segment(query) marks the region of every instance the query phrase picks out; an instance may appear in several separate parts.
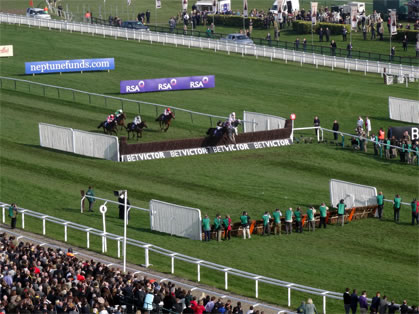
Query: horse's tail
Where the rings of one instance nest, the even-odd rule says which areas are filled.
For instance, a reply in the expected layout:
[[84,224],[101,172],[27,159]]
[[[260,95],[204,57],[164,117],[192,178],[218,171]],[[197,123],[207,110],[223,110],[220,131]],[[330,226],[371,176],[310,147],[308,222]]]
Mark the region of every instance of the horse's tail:
[[155,120],[156,122],[164,120],[163,119],[163,114],[159,115]]
[[101,122],[97,128],[99,128],[103,127],[104,123],[105,122]]

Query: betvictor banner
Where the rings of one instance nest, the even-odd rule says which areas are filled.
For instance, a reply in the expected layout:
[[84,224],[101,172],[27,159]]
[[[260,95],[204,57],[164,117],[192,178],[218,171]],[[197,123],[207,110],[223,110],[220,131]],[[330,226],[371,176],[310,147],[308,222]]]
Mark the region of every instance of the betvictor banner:
[[190,156],[201,155],[215,153],[220,153],[238,151],[243,151],[257,149],[276,147],[287,146],[292,144],[292,139],[279,139],[275,140],[261,141],[256,142],[236,144],[214,146],[183,149],[167,151],[163,151],[140,153],[130,154],[121,156],[121,162],[128,162],[148,160],[161,159]]
[[205,76],[177,77],[168,78],[148,79],[140,80],[136,80],[120,81],[120,94],[135,93],[156,92],[161,91],[184,90],[196,89],[213,88],[215,87],[215,79],[214,75],[209,75]]

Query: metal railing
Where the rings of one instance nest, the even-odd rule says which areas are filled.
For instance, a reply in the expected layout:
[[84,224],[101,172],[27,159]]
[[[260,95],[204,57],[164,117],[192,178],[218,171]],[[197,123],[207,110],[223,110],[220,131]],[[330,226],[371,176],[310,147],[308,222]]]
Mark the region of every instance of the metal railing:
[[[259,283],[264,283],[273,286],[286,288],[288,293],[288,307],[291,307],[291,292],[292,290],[314,295],[321,296],[323,301],[323,313],[326,313],[326,299],[329,298],[339,300],[343,300],[342,293],[325,290],[302,285],[256,274],[214,263],[182,254],[156,246],[152,244],[129,238],[127,238],[127,244],[135,247],[144,249],[145,255],[145,261],[144,266],[149,268],[150,264],[149,252],[151,252],[171,258],[171,273],[174,274],[175,270],[175,260],[177,260],[196,265],[197,269],[197,282],[201,282],[201,267],[203,267],[224,273],[224,289],[229,290],[228,279],[229,275],[253,280],[255,284],[255,298],[259,298]],[[121,242],[124,238],[119,235],[103,231],[90,227],[37,212],[31,210],[18,207],[18,211],[21,217],[21,223],[22,229],[25,229],[25,216],[27,216],[42,220],[42,235],[46,237],[46,223],[47,221],[64,227],[64,241],[67,242],[68,238],[68,228],[81,231],[86,233],[86,247],[90,249],[90,235],[93,235],[116,241],[117,243],[117,257],[121,259]],[[2,209],[2,222],[5,223],[6,209],[10,204],[0,202]],[[57,238],[56,233],[53,237]],[[104,253],[102,245],[102,253]]]
[[[89,101],[88,99],[89,104],[92,104],[92,96],[100,97],[104,99],[104,105],[107,106],[109,100],[117,100],[120,104],[123,111],[127,110],[124,104],[125,103],[137,104],[138,113],[141,114],[141,105],[147,105],[154,106],[156,111],[156,117],[159,113],[158,109],[167,108],[167,105],[160,104],[125,98],[101,94],[84,91],[70,88],[46,84],[25,80],[7,77],[0,76],[0,89],[6,88],[4,84],[3,80],[13,82],[13,89],[16,90],[18,89],[17,83],[19,82],[31,85],[35,85],[43,87],[43,96],[46,96],[46,88],[56,89],[57,93],[57,96],[60,100],[63,94],[59,91],[68,91],[72,93],[72,98],[74,102],[76,99],[76,93],[81,94],[88,95]],[[191,122],[194,123],[193,115],[205,117],[209,118],[210,124],[212,127],[213,123],[213,118],[220,119],[226,119],[229,117],[215,115],[193,111],[173,106],[169,107],[174,111],[178,111],[186,113],[190,115]],[[248,123],[258,123],[251,121],[242,121]],[[29,93],[32,89],[29,87]]]
[[300,63],[301,65],[306,64],[310,64],[318,68],[319,66],[344,69],[350,72],[351,70],[364,72],[364,76],[368,73],[377,73],[383,75],[383,73],[400,76],[408,76],[413,79],[419,79],[419,67],[402,65],[396,65],[389,62],[362,60],[317,54],[268,46],[248,45],[243,45],[222,40],[173,34],[136,30],[124,28],[93,24],[85,23],[75,23],[64,21],[36,19],[30,18],[23,16],[0,13],[0,23],[6,23],[22,25],[26,25],[34,27],[53,29],[61,31],[77,32],[86,33],[93,36],[98,36],[129,39],[139,41],[156,42],[164,45],[168,44],[185,46],[189,48],[196,48],[213,50],[214,52],[221,51],[231,54],[232,53],[251,56],[268,58],[272,61],[275,59]]
[[[171,278],[170,279],[158,275],[153,273],[149,273],[144,271],[140,271],[135,268],[127,267],[126,269],[134,275],[141,274],[150,278],[158,278],[160,283],[165,281],[169,281],[181,287],[185,287],[189,290],[194,291],[200,291],[205,293],[208,295],[213,295],[219,297],[223,299],[228,299],[236,301],[239,301],[243,304],[249,304],[253,306],[253,307],[266,308],[270,310],[275,311],[279,314],[284,313],[288,313],[288,311],[285,311],[279,308],[268,305],[258,302],[257,303],[229,295],[218,293],[214,291],[206,289],[201,286],[195,286],[188,284],[184,282],[180,282]],[[0,228],[0,232],[5,232],[13,236],[18,240],[26,239],[31,242],[36,243],[42,246],[45,246],[57,249],[61,249],[62,247],[43,241],[38,240],[27,236],[24,236],[19,233],[14,232],[4,228]],[[95,257],[94,256],[94,260],[100,262],[108,267],[112,266],[116,266],[122,268],[122,264],[108,263],[110,261]],[[76,251],[72,252],[76,256],[80,256],[89,260],[91,260],[93,256]]]
[[[253,37],[250,37],[256,45],[267,46],[292,50],[303,51],[307,53],[313,53],[332,56],[334,54],[338,57],[348,57],[348,49],[337,48],[333,51],[330,47],[326,46],[308,44],[304,45],[301,41],[298,45],[294,42],[285,41]],[[351,50],[350,52],[351,58],[355,58],[365,60],[385,62],[390,62],[396,64],[402,64],[419,66],[419,58],[415,57],[399,56],[391,56],[387,54],[383,54],[358,50]],[[206,31],[201,31],[194,29],[188,29],[185,34],[185,30],[182,28],[170,28],[170,27],[148,24],[147,26],[152,32],[171,33],[180,35],[188,35],[196,37],[218,39],[225,38],[227,34],[214,32],[210,33]],[[91,23],[96,24],[117,27],[119,26],[108,20],[97,18],[92,18]]]

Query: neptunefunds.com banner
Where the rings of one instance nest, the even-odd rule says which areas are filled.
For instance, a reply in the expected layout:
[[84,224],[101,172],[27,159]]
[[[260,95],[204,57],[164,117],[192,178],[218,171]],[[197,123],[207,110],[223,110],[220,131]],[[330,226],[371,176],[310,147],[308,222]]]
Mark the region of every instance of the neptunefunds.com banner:
[[115,65],[114,58],[104,58],[102,59],[89,59],[67,60],[48,61],[32,62],[25,62],[25,74],[38,74],[53,73],[70,72],[93,71],[98,71],[115,70]]
[[178,77],[166,78],[137,80],[120,81],[120,94],[134,93],[155,92],[161,91],[182,90],[213,88],[215,87],[215,79],[214,75],[209,75],[205,76]]

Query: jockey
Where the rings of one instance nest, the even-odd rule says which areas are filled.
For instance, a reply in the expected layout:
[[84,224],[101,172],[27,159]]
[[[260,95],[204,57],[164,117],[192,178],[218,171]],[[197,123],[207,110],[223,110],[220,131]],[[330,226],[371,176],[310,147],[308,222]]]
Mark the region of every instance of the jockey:
[[132,123],[132,127],[130,127],[134,130],[136,126],[140,124],[142,121],[140,115],[139,115],[135,117]]
[[106,120],[105,127],[111,123],[115,120],[115,116],[112,114],[108,116]]
[[170,115],[171,113],[171,109],[170,108],[166,108],[164,112],[164,114],[166,117]]
[[118,119],[120,116],[121,115],[123,114],[123,110],[121,109],[120,109],[116,111],[115,114],[116,119]]
[[233,112],[229,115],[228,120],[228,121],[231,125],[236,119],[236,117],[235,112]]

